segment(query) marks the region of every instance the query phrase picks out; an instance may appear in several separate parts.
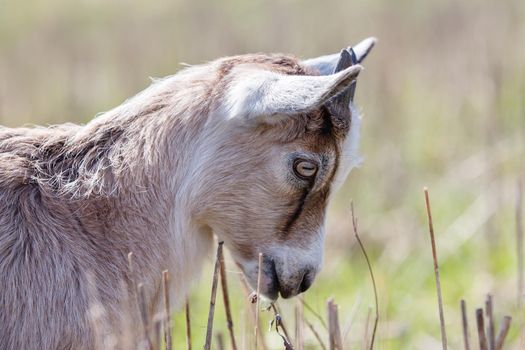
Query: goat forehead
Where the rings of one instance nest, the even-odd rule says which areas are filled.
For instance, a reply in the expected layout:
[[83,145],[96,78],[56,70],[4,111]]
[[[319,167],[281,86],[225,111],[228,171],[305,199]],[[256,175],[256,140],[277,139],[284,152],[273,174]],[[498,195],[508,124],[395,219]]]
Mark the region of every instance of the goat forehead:
[[268,70],[283,74],[294,75],[316,74],[316,73],[302,66],[299,60],[293,56],[280,54],[247,54],[245,55],[235,56],[222,59],[219,62],[218,70],[220,79],[227,77],[232,71],[236,67],[244,65],[254,65],[261,69]]

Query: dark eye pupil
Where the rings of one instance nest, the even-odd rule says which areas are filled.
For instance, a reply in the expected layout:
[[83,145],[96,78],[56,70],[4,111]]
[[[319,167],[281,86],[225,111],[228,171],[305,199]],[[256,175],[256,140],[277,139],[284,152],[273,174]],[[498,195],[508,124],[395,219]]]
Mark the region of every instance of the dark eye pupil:
[[314,170],[314,167],[312,165],[306,164],[300,164],[301,169],[304,170],[308,171],[309,170]]
[[303,177],[311,177],[316,174],[317,167],[314,163],[306,161],[300,161],[296,163],[295,170],[298,176]]

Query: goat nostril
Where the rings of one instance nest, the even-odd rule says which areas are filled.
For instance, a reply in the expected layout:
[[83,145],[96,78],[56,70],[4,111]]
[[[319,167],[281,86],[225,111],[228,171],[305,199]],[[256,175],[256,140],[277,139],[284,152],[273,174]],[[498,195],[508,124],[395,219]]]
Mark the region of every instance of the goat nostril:
[[312,278],[310,273],[305,273],[301,282],[300,287],[300,293],[304,292],[309,289],[313,282],[313,278]]

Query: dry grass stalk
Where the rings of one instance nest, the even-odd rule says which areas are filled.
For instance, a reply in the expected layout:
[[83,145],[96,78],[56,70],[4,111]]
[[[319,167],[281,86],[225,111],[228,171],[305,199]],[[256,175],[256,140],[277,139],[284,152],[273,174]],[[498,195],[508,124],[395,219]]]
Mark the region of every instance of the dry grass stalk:
[[342,336],[341,333],[340,326],[338,309],[338,305],[334,303],[333,306],[333,312],[335,331],[335,339],[336,345],[338,350],[343,350]]
[[[255,321],[256,317],[255,312],[253,305],[252,305],[255,300],[252,300],[251,295],[254,294],[250,292],[251,289],[245,279],[242,275],[239,275],[240,277],[241,284],[247,297],[246,300],[245,298],[247,305],[247,309],[249,310],[250,316],[251,321],[252,319],[252,324],[255,325]],[[258,332],[258,344],[263,350],[267,350],[267,347],[264,338],[260,332]]]
[[168,270],[164,270],[162,273],[163,290],[164,296],[164,305],[165,309],[164,314],[164,338],[166,346],[166,350],[172,350],[172,338],[171,340],[172,324],[170,314],[169,286],[169,274]]
[[156,317],[154,317],[153,324],[153,332],[154,332],[153,336],[153,340],[152,349],[160,349],[161,345],[161,332],[162,324],[165,322],[163,313],[156,315]]
[[487,326],[488,344],[489,350],[494,350],[495,348],[495,333],[493,315],[493,299],[490,293],[487,297],[485,304],[485,309],[487,320]]
[[518,288],[518,294],[517,298],[518,302],[518,306],[521,306],[522,299],[524,295],[524,263],[523,240],[523,222],[522,213],[523,211],[522,182],[518,181],[517,189],[516,212],[516,236],[517,256]]
[[443,350],[447,350],[447,337],[446,335],[445,324],[443,306],[441,288],[440,282],[439,267],[437,257],[435,240],[433,223],[429,198],[428,190],[425,186],[424,190],[426,207],[428,219],[429,229],[431,241],[435,277],[438,302],[441,331],[442,344]]
[[255,339],[254,338],[255,345],[255,349],[257,350],[258,349],[257,345],[258,341],[259,315],[260,309],[259,311],[260,305],[260,287],[262,272],[262,261],[263,257],[262,253],[259,253],[258,264],[258,272],[257,283],[256,300],[255,321],[254,329]]
[[233,350],[237,350],[237,346],[233,328],[233,319],[232,317],[229,296],[226,273],[225,264],[224,254],[221,254],[220,259],[220,272],[221,284],[223,299],[225,310],[227,322],[227,327],[229,332],[231,344]]
[[220,268],[220,257],[222,254],[223,243],[222,241],[218,243],[215,265],[212,282],[212,287],[210,299],[210,305],[209,309],[207,326],[206,337],[204,348],[206,350],[210,350],[211,348],[213,329],[213,325],[215,306],[218,281],[219,272]]
[[316,330],[314,326],[305,318],[304,317],[304,322],[310,330],[314,336],[317,340],[322,350],[327,350],[325,345],[319,334]]
[[185,306],[185,311],[186,331],[186,340],[187,350],[192,350],[191,331],[191,326],[190,307],[189,301],[190,300],[186,299]]
[[129,252],[127,257],[128,261],[129,277],[135,296],[136,306],[137,304],[143,327],[143,336],[145,344],[145,348],[149,349],[151,348],[151,344],[148,333],[149,331],[148,325],[148,321],[147,308],[145,302],[145,298],[143,285],[137,281],[135,274],[134,265],[134,256],[133,252]]
[[[276,307],[274,303],[271,303],[271,308],[274,312],[274,318],[270,323],[270,331],[271,329],[273,324],[275,324],[275,328],[278,335],[282,338],[284,347],[285,350],[294,350],[294,348],[291,342],[290,342],[280,314],[277,307]],[[282,329],[284,333],[280,333]]]
[[333,303],[333,299],[329,299],[327,302],[327,315],[328,323],[329,343],[329,350],[334,350],[336,349],[335,336],[335,329],[332,312],[333,314],[333,309],[332,305]]
[[149,338],[149,318],[148,318],[145,294],[144,287],[142,283],[137,283],[137,279],[135,275],[134,264],[134,256],[133,252],[129,252],[127,257],[128,259],[129,276],[135,295],[136,301],[138,306],[142,324],[143,326],[143,336],[146,348],[149,349],[151,348],[151,342]]
[[298,295],[295,305],[295,343],[297,347],[297,350],[304,350],[304,333],[303,331],[304,327],[304,323],[303,321],[304,317],[304,313],[303,304],[301,303],[302,295]]
[[282,322],[281,324],[282,319],[280,315],[276,313],[274,318],[270,324],[270,330],[272,326],[275,322],[275,328],[278,335],[282,338],[284,347],[285,350],[294,350],[293,346],[287,337],[282,333],[281,333],[280,329],[282,329]]
[[484,322],[483,309],[479,307],[476,311],[476,316],[478,335],[480,350],[488,350],[487,345],[487,338],[486,338]]
[[375,304],[375,316],[374,325],[371,338],[369,349],[372,350],[374,346],[375,337],[377,330],[379,318],[379,312],[378,297],[377,288],[376,284],[375,279],[369,258],[365,248],[359,236],[358,231],[357,218],[355,215],[353,202],[351,202],[351,213],[354,232],[355,236],[357,240],[361,250],[365,258],[369,272],[372,281],[374,294]]
[[286,339],[282,339],[284,340],[290,344],[291,347],[290,337],[286,327],[284,321],[281,316],[281,313],[278,306],[276,302],[275,302],[271,304],[271,307],[274,312],[275,319],[279,321],[277,322],[276,320],[276,327],[277,331],[280,328],[282,330],[283,334]]
[[461,302],[462,325],[463,330],[463,334],[464,346],[465,350],[470,350],[470,344],[468,328],[468,319],[465,300],[462,299]]
[[328,319],[329,337],[330,350],[343,350],[342,344],[341,331],[340,331],[338,315],[338,308],[333,299],[329,299],[327,302]]
[[150,326],[149,323],[149,317],[146,303],[145,290],[143,283],[139,283],[137,286],[138,296],[139,307],[141,319],[143,326],[144,333],[143,334],[144,340],[146,343],[146,348],[151,350],[151,341],[149,337]]
[[497,337],[495,347],[496,350],[502,350],[503,348],[504,342],[509,330],[512,318],[509,316],[504,316],[504,317],[501,324],[500,331]]

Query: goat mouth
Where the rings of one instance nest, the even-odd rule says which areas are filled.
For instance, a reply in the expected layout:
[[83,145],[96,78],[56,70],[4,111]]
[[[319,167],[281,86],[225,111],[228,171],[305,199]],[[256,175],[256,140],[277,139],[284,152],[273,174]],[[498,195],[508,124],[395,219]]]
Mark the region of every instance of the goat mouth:
[[[267,277],[265,278],[268,282],[263,286],[261,286],[261,292],[264,296],[273,301],[277,300],[280,294],[281,298],[287,299],[299,294],[303,290],[296,290],[289,288],[284,288],[280,280],[275,261],[270,258],[265,259],[262,273]],[[307,290],[307,287],[303,289]]]
[[[260,293],[266,298],[272,301],[278,300],[279,295],[280,285],[276,268],[274,261],[272,259],[264,257],[263,263],[261,269],[262,276],[260,288]],[[245,280],[251,288],[255,291],[257,290],[257,274],[253,275],[253,271],[246,271],[245,266],[241,262],[235,261],[236,265],[239,267],[246,278]]]

